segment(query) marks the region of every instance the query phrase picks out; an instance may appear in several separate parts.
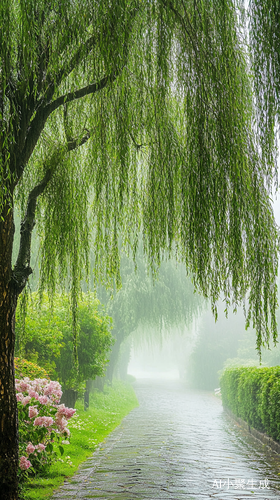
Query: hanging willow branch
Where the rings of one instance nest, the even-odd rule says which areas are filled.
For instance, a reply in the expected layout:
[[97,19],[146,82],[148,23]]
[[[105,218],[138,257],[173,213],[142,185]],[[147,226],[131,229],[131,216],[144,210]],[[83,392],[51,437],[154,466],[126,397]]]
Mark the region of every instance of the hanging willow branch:
[[46,172],[43,179],[33,188],[29,194],[24,218],[21,224],[20,235],[20,245],[17,259],[13,270],[12,279],[13,282],[18,294],[24,289],[28,278],[32,271],[30,265],[32,232],[35,225],[36,210],[38,198],[43,194],[53,176],[55,171],[63,160],[66,153],[72,151],[86,143],[90,137],[89,131],[86,135],[79,139],[70,139],[69,136],[66,146],[59,146],[48,161],[46,166],[44,165]]
[[[81,135],[81,130],[93,131],[90,143],[67,153],[53,171],[47,186],[36,200],[35,209],[42,240],[41,285],[51,292],[58,282],[66,287],[70,280],[75,297],[81,280],[87,273],[89,248],[93,247],[95,255],[95,276],[112,284],[119,276],[119,240],[135,255],[139,241],[143,240],[144,252],[151,268],[157,268],[164,257],[174,251],[191,276],[197,289],[212,301],[213,311],[219,297],[224,296],[227,307],[248,301],[247,322],[251,321],[257,332],[257,346],[277,335],[275,316],[277,301],[278,233],[269,199],[270,187],[274,181],[274,123],[278,113],[277,40],[273,34],[278,25],[277,8],[272,1],[251,2],[251,35],[253,60],[255,71],[256,102],[252,94],[253,86],[243,34],[245,29],[237,2],[220,0],[153,0],[149,2],[125,0],[94,2],[83,0],[82,7],[76,0],[12,2],[2,0],[0,8],[1,116],[0,138],[1,148],[0,182],[2,190],[26,206],[30,195],[46,174],[43,165],[52,158],[55,144]],[[263,56],[258,48],[259,37],[263,37]],[[269,90],[268,98],[264,92],[265,84]],[[265,61],[264,74],[259,70]]]
[[[258,126],[259,139],[262,149],[262,153],[267,163],[267,168],[268,182],[272,174],[276,175],[276,140],[279,133],[280,99],[280,62],[279,58],[280,42],[280,7],[279,3],[272,0],[251,0],[249,4],[249,23],[250,45],[252,63],[252,67],[254,72],[254,87],[257,103],[256,121]],[[277,187],[277,175],[274,180]]]

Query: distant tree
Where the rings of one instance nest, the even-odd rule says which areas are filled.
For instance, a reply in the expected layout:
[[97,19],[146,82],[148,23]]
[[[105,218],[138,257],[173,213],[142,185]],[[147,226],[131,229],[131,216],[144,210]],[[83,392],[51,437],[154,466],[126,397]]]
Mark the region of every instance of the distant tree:
[[113,343],[111,332],[111,319],[104,311],[98,300],[89,295],[80,295],[77,310],[77,325],[79,333],[79,339],[77,345],[77,352],[79,368],[78,373],[73,362],[73,337],[71,323],[71,312],[68,295],[54,295],[51,305],[46,297],[40,301],[37,293],[30,296],[23,328],[20,322],[16,323],[17,343],[18,351],[24,358],[38,361],[39,365],[47,369],[51,375],[57,377],[62,386],[63,394],[63,402],[69,406],[75,405],[79,389],[84,388],[86,380],[93,379],[97,376],[102,376],[106,368],[110,349]]
[[[109,280],[118,275],[118,233],[122,233],[124,242],[135,251],[139,236],[143,235],[144,249],[151,266],[160,262],[164,254],[174,249],[194,279],[195,286],[215,304],[221,292],[236,304],[248,293],[250,307],[247,318],[256,326],[258,347],[271,333],[276,336],[275,313],[276,301],[275,278],[277,271],[277,233],[267,190],[273,179],[273,148],[272,125],[277,111],[279,91],[278,81],[279,5],[271,0],[251,0],[252,34],[257,79],[256,84],[260,122],[270,125],[255,136],[255,108],[247,62],[247,47],[243,40],[244,27],[234,0],[150,0],[101,0],[0,0],[0,211],[0,415],[0,489],[3,500],[17,499],[18,438],[13,359],[15,342],[14,321],[17,300],[31,274],[30,255],[32,231],[36,222],[42,239],[41,262],[41,286],[53,293],[58,282],[61,286],[70,281],[72,300],[74,346],[77,342],[76,308],[80,278],[87,273],[90,226],[95,228],[96,273],[106,273]],[[11,265],[14,233],[13,213],[16,201],[22,208],[20,247],[15,265]],[[93,218],[88,217],[90,203],[93,209]],[[267,69],[261,77],[262,61]]]
[[110,360],[107,370],[107,377],[111,382],[118,359],[121,346],[131,334],[137,330],[138,335],[152,337],[153,341],[159,342],[163,333],[171,332],[171,328],[178,326],[182,328],[189,326],[192,320],[202,312],[205,303],[200,296],[194,293],[194,287],[190,279],[186,277],[186,271],[183,264],[179,264],[173,259],[162,263],[156,276],[152,276],[145,262],[143,253],[139,251],[134,260],[122,254],[120,269],[121,273],[122,288],[113,295],[109,292],[105,295],[103,290],[102,300],[107,304],[107,309],[113,320],[113,327],[112,334],[115,340],[110,356]]

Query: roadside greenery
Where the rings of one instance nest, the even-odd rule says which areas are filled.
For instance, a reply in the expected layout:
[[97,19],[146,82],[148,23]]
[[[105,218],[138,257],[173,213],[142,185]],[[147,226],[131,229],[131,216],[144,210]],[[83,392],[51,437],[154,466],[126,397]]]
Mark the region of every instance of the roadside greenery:
[[69,479],[75,472],[80,464],[89,457],[110,432],[120,424],[123,418],[127,414],[138,405],[137,399],[131,386],[115,380],[110,388],[105,385],[104,392],[96,392],[90,395],[90,407],[88,411],[83,411],[83,403],[80,399],[76,404],[77,412],[72,418],[68,426],[71,433],[70,444],[64,446],[65,452],[57,462],[51,465],[47,474],[37,474],[34,478],[29,478],[24,487],[23,494],[25,500],[47,500],[52,495],[53,491],[61,485],[66,478],[69,482]]
[[225,370],[221,378],[221,389],[223,406],[232,411],[236,416],[241,418],[246,421],[249,425],[262,432],[264,432],[275,440],[280,442],[280,367],[261,368],[253,367],[244,367],[240,368],[230,369]]
[[[108,353],[113,343],[113,339],[110,332],[112,325],[111,319],[105,312],[99,301],[91,294],[80,294],[77,311],[77,339],[74,338],[73,333],[69,298],[67,294],[62,295],[56,294],[51,304],[44,293],[41,299],[38,293],[32,293],[28,298],[24,297],[24,317],[18,314],[16,324],[16,331],[17,339],[16,344],[17,354],[33,363],[37,363],[48,372],[52,379],[57,379],[62,385],[62,390],[72,389],[77,390],[84,386],[85,381],[104,374]],[[76,365],[73,357],[73,350],[76,355]],[[77,343],[77,353],[74,347],[75,339]]]
[[63,445],[70,436],[70,432],[67,426],[69,420],[75,414],[76,410],[71,408],[67,408],[64,404],[59,404],[62,395],[61,386],[57,381],[50,381],[46,379],[36,379],[32,381],[27,377],[20,379],[16,379],[16,384],[19,425],[19,448],[20,452],[19,473],[19,478],[20,482],[26,480],[29,474],[36,474],[39,472],[47,472],[51,464],[57,459],[58,453],[63,455],[64,451]]
[[50,379],[49,378],[49,376],[46,370],[35,363],[22,358],[17,357],[16,356],[14,365],[15,367],[15,378],[18,379],[26,377],[29,377],[32,381],[36,378]]

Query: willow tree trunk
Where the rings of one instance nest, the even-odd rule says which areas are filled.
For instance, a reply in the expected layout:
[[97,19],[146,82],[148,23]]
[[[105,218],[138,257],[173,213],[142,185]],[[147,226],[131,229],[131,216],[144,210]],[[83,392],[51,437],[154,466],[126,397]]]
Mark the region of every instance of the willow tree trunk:
[[12,254],[14,230],[13,211],[7,204],[2,214],[0,214],[0,494],[1,500],[16,500],[18,497],[18,433],[17,404],[15,388],[14,359],[15,333],[15,313],[17,301],[17,291],[12,280]]

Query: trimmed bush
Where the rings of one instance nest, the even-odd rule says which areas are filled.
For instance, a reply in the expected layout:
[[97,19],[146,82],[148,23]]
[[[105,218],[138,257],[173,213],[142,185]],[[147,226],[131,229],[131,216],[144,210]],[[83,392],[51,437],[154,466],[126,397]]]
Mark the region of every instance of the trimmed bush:
[[233,412],[236,416],[241,418],[246,421],[249,425],[262,432],[264,432],[275,440],[280,442],[280,367],[263,368],[251,367],[244,367],[240,368],[234,368],[225,370],[221,378],[221,387],[223,406]]
[[49,379],[49,376],[46,370],[43,368],[34,363],[21,358],[16,357],[14,361],[15,369],[15,378],[20,379],[26,377],[30,378],[30,380],[33,380],[39,378],[45,379]]

